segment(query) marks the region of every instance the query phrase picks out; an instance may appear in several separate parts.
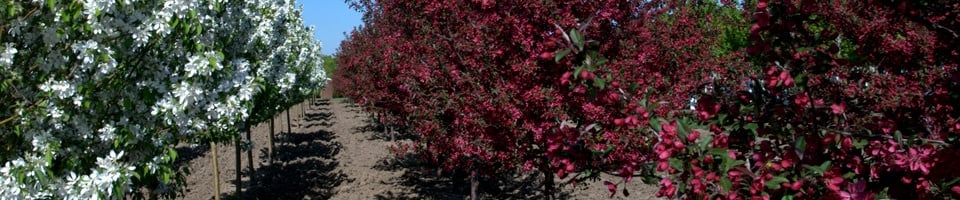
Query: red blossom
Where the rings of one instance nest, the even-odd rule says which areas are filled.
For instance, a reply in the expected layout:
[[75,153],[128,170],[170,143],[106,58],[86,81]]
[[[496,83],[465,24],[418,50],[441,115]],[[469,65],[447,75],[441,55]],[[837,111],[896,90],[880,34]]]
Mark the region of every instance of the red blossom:
[[563,74],[560,79],[560,84],[563,85],[569,85],[571,80],[570,79],[572,75],[572,72],[567,72]]
[[842,114],[847,111],[846,110],[847,106],[845,102],[841,102],[841,103],[834,104],[830,106],[832,113],[837,114]]
[[846,200],[864,200],[875,199],[874,195],[866,190],[866,182],[860,181],[854,184],[848,184],[846,191],[841,191],[840,193],[841,199]]
[[845,182],[843,178],[844,177],[839,176],[834,173],[826,173],[824,177],[825,177],[825,182],[827,189],[828,189],[833,192],[837,193],[841,192],[841,185]]
[[715,115],[720,111],[721,107],[714,99],[713,97],[709,96],[702,96],[697,102],[696,111],[698,119],[702,120],[706,120],[713,117]]
[[617,186],[611,182],[607,181],[603,181],[604,184],[608,189],[611,193],[610,199],[611,198],[616,194]]
[[906,153],[902,153],[897,155],[895,161],[894,159],[894,164],[902,166],[907,166],[909,170],[917,172],[921,172],[923,174],[930,174],[929,168],[935,163],[930,162],[930,158],[935,150],[930,146],[925,146],[923,147],[910,147]]

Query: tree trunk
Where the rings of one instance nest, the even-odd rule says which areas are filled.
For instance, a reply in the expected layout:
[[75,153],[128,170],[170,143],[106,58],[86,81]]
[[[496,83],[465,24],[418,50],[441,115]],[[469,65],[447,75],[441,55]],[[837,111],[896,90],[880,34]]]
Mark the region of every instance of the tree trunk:
[[270,143],[268,149],[268,160],[270,165],[273,166],[274,162],[275,152],[274,154],[275,141],[274,143],[275,135],[275,121],[273,117],[270,120],[269,142]]
[[292,132],[291,122],[290,111],[290,109],[293,107],[289,108],[284,112],[286,112],[287,120],[287,126],[288,130],[287,134],[291,134]]
[[394,138],[391,136],[393,136],[391,132],[390,127],[388,127],[385,123],[381,123],[383,127],[383,131],[385,135],[386,134],[390,137],[390,141],[393,141]]
[[[255,172],[253,160],[253,149],[247,149],[246,151],[248,159],[248,166],[249,172],[250,174],[248,175],[250,180],[251,185],[255,185]],[[251,143],[252,146],[252,143],[251,132],[248,128],[246,132],[246,137],[247,141]]]
[[479,183],[477,170],[473,170],[471,173],[470,180],[471,199],[474,200],[478,200],[480,199],[478,193],[478,191]]
[[550,200],[554,200],[555,188],[554,174],[547,172],[549,171],[544,171],[544,195],[545,199]]
[[238,199],[243,199],[242,192],[242,187],[241,185],[242,181],[242,177],[241,170],[242,172],[241,163],[241,158],[242,158],[240,149],[241,135],[237,135],[236,139],[235,140],[235,168],[236,180],[235,184],[236,188],[236,195]]
[[218,161],[217,148],[215,143],[214,142],[210,142],[210,144],[211,150],[213,154],[212,163],[213,166],[214,180],[213,179],[215,191],[214,194],[215,200],[220,200],[220,181],[219,174]]

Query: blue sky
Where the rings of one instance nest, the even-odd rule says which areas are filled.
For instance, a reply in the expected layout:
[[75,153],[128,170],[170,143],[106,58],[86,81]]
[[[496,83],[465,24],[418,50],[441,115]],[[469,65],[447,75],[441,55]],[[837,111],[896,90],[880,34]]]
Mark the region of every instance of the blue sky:
[[297,5],[303,5],[303,17],[305,25],[309,26],[312,25],[316,27],[314,37],[322,42],[322,53],[326,55],[331,55],[335,53],[341,42],[345,37],[345,33],[349,33],[353,28],[362,24],[361,18],[361,14],[350,8],[344,2],[344,0],[297,0]]

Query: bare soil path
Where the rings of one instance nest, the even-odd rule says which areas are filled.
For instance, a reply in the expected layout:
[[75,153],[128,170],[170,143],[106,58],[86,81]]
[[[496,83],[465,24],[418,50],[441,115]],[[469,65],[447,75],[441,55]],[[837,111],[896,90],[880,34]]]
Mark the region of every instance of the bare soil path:
[[[293,106],[288,111],[291,117],[288,124],[286,112],[275,116],[273,125],[275,158],[273,164],[269,161],[271,124],[267,122],[255,126],[251,129],[250,150],[241,154],[242,189],[244,199],[466,199],[469,195],[469,184],[463,174],[438,174],[430,172],[414,159],[399,158],[388,149],[395,144],[360,108],[344,99],[318,99]],[[212,161],[212,148],[208,145],[184,145],[178,148],[180,165],[189,168],[191,173],[185,177],[188,187],[181,199],[213,200],[215,189]],[[484,199],[541,199],[539,177],[534,175],[504,175],[500,177],[487,177],[481,180],[480,191]],[[220,177],[219,185],[222,199],[237,199],[235,191],[236,153],[234,144],[221,144],[216,147]],[[557,194],[562,199],[609,199],[610,193],[601,181],[594,181],[567,193]],[[625,186],[630,189],[630,197],[619,193],[612,199],[652,199],[657,188],[634,181]],[[402,135],[398,139],[402,142],[410,140]],[[620,178],[604,177],[605,180],[616,181]]]

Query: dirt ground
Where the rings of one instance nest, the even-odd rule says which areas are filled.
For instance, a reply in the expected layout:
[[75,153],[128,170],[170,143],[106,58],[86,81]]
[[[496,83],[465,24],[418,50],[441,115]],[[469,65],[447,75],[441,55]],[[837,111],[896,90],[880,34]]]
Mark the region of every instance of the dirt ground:
[[[382,127],[377,127],[360,108],[344,99],[332,99],[328,97],[298,104],[288,110],[290,116],[289,124],[286,111],[274,117],[273,131],[275,156],[270,163],[270,122],[255,125],[251,131],[251,150],[241,153],[241,163],[243,199],[467,199],[469,195],[469,184],[462,174],[438,174],[426,171],[415,159],[399,158],[388,150],[396,143],[383,133]],[[189,168],[191,173],[185,177],[188,186],[182,199],[212,200],[216,194],[212,160],[212,148],[208,145],[184,145],[178,148],[181,166]],[[481,179],[480,194],[485,199],[542,199],[537,175],[503,175],[503,177],[487,177]],[[236,149],[233,144],[216,146],[220,174],[219,191],[222,199],[237,199],[235,182],[236,176]],[[570,192],[558,194],[561,199],[609,199],[610,193],[601,181],[593,181]],[[630,197],[619,193],[612,199],[655,199],[656,187],[633,181],[625,186],[630,189]],[[605,180],[617,182],[621,178],[601,177]],[[409,142],[409,137],[400,136],[397,140]],[[560,191],[571,191],[568,187]]]

